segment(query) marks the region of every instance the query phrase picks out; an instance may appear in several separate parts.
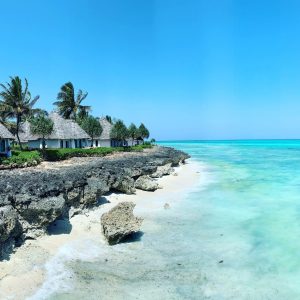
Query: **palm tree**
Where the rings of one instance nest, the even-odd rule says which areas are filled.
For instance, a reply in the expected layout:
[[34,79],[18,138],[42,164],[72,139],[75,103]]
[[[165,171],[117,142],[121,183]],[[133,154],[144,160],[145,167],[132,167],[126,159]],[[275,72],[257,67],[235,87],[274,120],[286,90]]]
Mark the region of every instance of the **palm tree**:
[[30,116],[35,113],[36,109],[33,108],[40,96],[37,96],[32,99],[31,94],[28,89],[28,82],[25,77],[25,87],[23,90],[22,81],[17,75],[16,77],[10,77],[10,82],[5,84],[0,84],[2,90],[0,93],[0,115],[2,116],[2,120],[6,121],[10,119],[15,119],[16,124],[15,127],[15,131],[20,148],[22,151],[22,147],[19,136],[20,125],[22,121],[26,118]]
[[135,124],[131,123],[128,129],[128,132],[129,136],[132,140],[132,147],[134,144],[134,142],[137,137],[138,139],[138,134],[139,134],[138,130]]
[[52,104],[56,105],[58,107],[58,111],[60,115],[67,119],[76,119],[77,117],[82,118],[86,117],[91,109],[91,107],[89,106],[85,106],[81,104],[83,100],[87,97],[88,93],[81,90],[78,90],[78,92],[76,96],[75,94],[74,87],[72,83],[71,82],[67,82],[62,86],[60,91],[57,96],[57,101]]
[[118,144],[122,143],[121,144],[122,147],[125,144],[126,140],[129,136],[128,130],[122,120],[117,120],[114,124],[111,130],[110,135],[111,139],[118,141]]

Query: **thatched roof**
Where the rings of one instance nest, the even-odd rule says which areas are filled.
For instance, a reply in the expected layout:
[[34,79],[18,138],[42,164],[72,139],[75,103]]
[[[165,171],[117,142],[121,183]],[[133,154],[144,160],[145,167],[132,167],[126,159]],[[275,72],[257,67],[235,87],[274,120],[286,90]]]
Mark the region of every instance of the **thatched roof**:
[[20,125],[19,132],[19,136],[21,143],[27,143],[28,141],[32,136],[30,130],[30,124],[27,120],[26,122],[24,122]]
[[14,137],[10,132],[4,125],[0,123],[0,138],[5,139],[14,139]]
[[[54,128],[53,133],[46,139],[52,139],[52,140],[56,139],[60,140],[67,139],[90,139],[90,136],[74,121],[69,119],[65,119],[58,114],[54,112],[49,115],[49,118],[54,122]],[[26,122],[21,125],[21,129],[20,138],[22,142],[27,142],[27,141],[40,139],[41,137],[36,135],[32,135],[30,131],[30,123]]]
[[101,125],[103,130],[102,131],[102,132],[99,138],[100,139],[104,140],[105,139],[110,139],[110,133],[113,126],[105,117],[101,117],[99,121]]

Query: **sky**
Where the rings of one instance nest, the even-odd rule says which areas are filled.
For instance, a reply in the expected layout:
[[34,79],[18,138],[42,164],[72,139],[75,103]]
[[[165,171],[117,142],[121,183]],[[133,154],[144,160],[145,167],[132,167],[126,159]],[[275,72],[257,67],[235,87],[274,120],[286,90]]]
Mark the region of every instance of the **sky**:
[[32,96],[41,95],[37,106],[51,111],[60,86],[70,80],[77,89],[82,89],[90,93],[84,103],[93,107],[93,116],[109,115],[124,120],[127,124],[144,122],[155,140],[205,139],[300,138],[300,2],[289,0],[282,1],[250,0],[205,0],[53,0],[49,1],[35,0],[0,0],[1,7],[0,82],[7,82],[10,75],[28,79]]

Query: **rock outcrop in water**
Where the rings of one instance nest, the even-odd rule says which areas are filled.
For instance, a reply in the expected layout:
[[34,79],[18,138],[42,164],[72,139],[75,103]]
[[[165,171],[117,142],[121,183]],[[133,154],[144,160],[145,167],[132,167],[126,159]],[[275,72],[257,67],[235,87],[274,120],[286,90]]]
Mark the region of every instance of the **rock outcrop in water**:
[[76,210],[96,205],[99,198],[110,191],[116,191],[130,194],[135,192],[135,182],[141,176],[150,175],[156,172],[159,167],[167,165],[175,166],[189,157],[183,152],[164,147],[156,147],[140,153],[124,153],[107,157],[79,158],[74,158],[67,164],[60,162],[50,164],[46,167],[42,165],[37,167],[23,169],[5,170],[0,171],[0,257],[4,257],[14,246],[19,244],[27,238],[32,238],[47,231],[47,227],[54,221],[61,218],[68,218],[68,213],[71,208]]
[[101,224],[103,233],[107,240],[110,245],[113,245],[123,241],[127,238],[133,234],[139,232],[143,219],[134,216],[133,211],[135,204],[132,202],[121,202],[113,208],[107,213],[104,213],[101,218]]

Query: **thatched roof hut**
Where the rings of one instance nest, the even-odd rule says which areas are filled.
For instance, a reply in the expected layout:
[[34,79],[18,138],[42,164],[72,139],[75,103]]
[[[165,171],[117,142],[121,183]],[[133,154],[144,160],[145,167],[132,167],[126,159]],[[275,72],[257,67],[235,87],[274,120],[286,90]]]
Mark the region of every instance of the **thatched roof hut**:
[[109,140],[110,138],[110,133],[113,126],[105,117],[103,117],[99,119],[99,121],[102,127],[102,132],[99,138],[101,140]]
[[[73,120],[69,119],[65,119],[57,113],[54,112],[49,115],[49,118],[53,121],[54,127],[53,133],[46,138],[49,140],[61,140],[82,139],[90,139],[90,136]],[[22,142],[26,142],[39,139],[42,137],[35,135],[31,134],[30,123],[27,121],[21,125],[21,129],[20,136]]]
[[12,139],[13,141],[14,137],[11,133],[4,125],[0,123],[0,139]]

